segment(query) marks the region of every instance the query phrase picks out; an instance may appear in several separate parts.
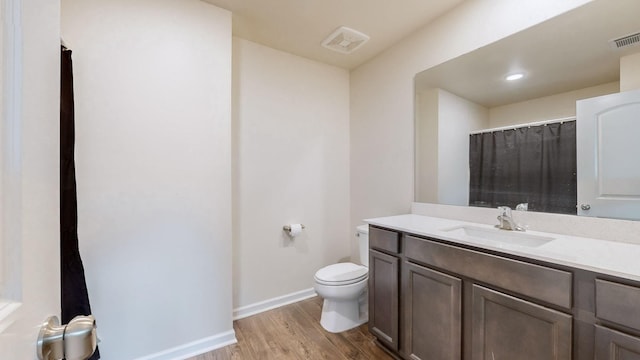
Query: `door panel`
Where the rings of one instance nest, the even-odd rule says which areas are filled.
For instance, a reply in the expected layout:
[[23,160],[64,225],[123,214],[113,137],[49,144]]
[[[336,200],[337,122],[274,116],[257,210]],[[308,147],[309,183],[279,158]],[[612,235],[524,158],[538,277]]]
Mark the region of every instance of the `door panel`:
[[59,83],[60,62],[59,2],[47,0],[0,0],[2,4],[2,111],[0,122],[0,173],[2,181],[0,195],[1,233],[0,260],[3,270],[0,298],[6,305],[0,311],[0,359],[26,360],[35,358],[37,338],[40,324],[51,315],[58,315],[60,311],[59,232]]
[[640,131],[640,90],[637,90],[577,101],[577,183],[578,215],[630,219],[640,219],[640,148],[637,144],[637,135]]
[[640,338],[635,337],[596,325],[596,340],[595,345],[596,349],[595,360],[640,360]]
[[378,339],[390,348],[394,350],[398,350],[398,335],[399,317],[398,313],[399,287],[399,259],[395,257],[374,250],[370,250],[369,285],[369,329]]
[[602,113],[596,116],[598,143],[596,156],[597,172],[601,177],[598,182],[599,186],[598,192],[600,196],[638,197],[640,193],[640,167],[629,166],[630,154],[629,144],[634,144],[640,131],[640,122],[637,118],[640,113],[640,103],[631,103],[603,111]]
[[412,359],[430,359],[453,360],[460,359],[462,346],[461,341],[462,316],[461,312],[462,302],[462,280],[406,261],[403,265],[403,280],[407,280],[403,287],[403,298],[405,302],[403,333],[405,341],[404,352]]
[[572,316],[531,303],[527,301],[476,285],[473,285],[473,304],[472,337],[473,359],[490,360],[508,360],[512,359],[527,360],[571,360],[572,327]]

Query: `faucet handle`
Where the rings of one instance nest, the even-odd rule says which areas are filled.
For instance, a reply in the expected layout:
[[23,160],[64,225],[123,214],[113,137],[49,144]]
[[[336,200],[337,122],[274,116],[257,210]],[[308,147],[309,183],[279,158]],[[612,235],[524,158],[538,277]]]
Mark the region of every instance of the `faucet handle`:
[[499,206],[498,209],[500,214],[497,217],[499,223],[500,224],[496,226],[501,229],[510,229],[510,225],[509,223],[511,220],[511,209],[507,206]]
[[506,216],[510,218],[511,216],[511,208],[507,206],[499,206],[498,209],[500,211],[500,215],[502,216]]

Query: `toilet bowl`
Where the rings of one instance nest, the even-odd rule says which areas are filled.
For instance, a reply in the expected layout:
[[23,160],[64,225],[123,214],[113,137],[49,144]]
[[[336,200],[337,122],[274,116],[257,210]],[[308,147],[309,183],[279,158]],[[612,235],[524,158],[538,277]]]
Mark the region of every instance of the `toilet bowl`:
[[314,277],[314,290],[324,299],[321,318],[321,324],[325,330],[334,333],[345,331],[356,327],[368,321],[368,303],[367,298],[368,270],[368,225],[362,225],[357,228],[357,234],[359,241],[361,265],[349,262],[335,264],[324,267],[317,271]]

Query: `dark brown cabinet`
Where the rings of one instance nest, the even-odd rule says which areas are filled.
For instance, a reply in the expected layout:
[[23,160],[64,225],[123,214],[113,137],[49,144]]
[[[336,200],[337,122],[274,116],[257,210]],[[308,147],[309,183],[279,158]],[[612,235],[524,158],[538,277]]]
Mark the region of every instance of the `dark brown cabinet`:
[[473,300],[472,315],[472,360],[481,360],[510,359],[529,360],[555,360],[571,358],[572,325],[572,316],[505,294],[477,285],[473,285],[472,296]]
[[458,278],[409,262],[404,262],[402,275],[403,285],[402,297],[404,302],[403,353],[410,359],[423,359],[457,360],[461,358],[462,341],[462,280]]
[[596,325],[595,342],[595,360],[640,360],[640,338],[632,336],[600,326]]
[[399,357],[409,360],[512,360],[640,360],[640,282],[600,273],[454,243],[447,241],[371,226],[370,234],[369,329],[383,346]]
[[[570,272],[499,256],[415,236],[372,227],[370,231],[373,236],[370,253],[370,330],[384,346],[402,358],[416,360],[425,359],[450,360],[470,359],[477,360],[498,360],[507,359],[530,360],[570,360],[572,356],[572,332],[571,297],[573,276]],[[550,304],[554,309],[541,304]],[[402,289],[398,295],[399,283]]]
[[640,334],[640,287],[632,286],[596,278],[595,283],[596,317],[603,325],[596,325],[595,338],[595,360],[640,360],[640,337],[611,329],[613,326]]
[[398,351],[398,346],[399,308],[398,304],[399,298],[399,258],[374,250],[370,250],[369,271],[369,328],[371,333],[387,346],[391,350]]
[[596,318],[630,328],[640,330],[640,288],[619,283],[600,279],[595,279],[596,301]]

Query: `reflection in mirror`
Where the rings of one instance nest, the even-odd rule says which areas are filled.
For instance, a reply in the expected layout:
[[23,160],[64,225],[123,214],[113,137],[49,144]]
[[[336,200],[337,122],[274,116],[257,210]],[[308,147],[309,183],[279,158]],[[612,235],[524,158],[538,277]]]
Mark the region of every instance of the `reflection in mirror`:
[[[635,45],[619,48],[612,46],[610,40],[640,32],[640,0],[595,0],[578,8],[494,43],[417,74],[415,80],[415,201],[455,205],[468,205],[470,190],[469,148],[470,134],[496,128],[528,127],[539,122],[553,122],[558,119],[576,118],[576,101],[640,87],[640,46]],[[551,212],[550,205],[540,204],[529,210]],[[524,77],[515,81],[506,81],[504,77],[521,72]]]
[[577,191],[576,180],[576,121],[564,121],[506,129],[477,132],[470,134],[469,153],[469,205],[495,208],[501,206],[553,213],[576,214]]

